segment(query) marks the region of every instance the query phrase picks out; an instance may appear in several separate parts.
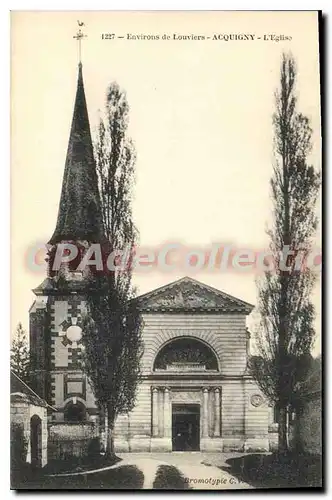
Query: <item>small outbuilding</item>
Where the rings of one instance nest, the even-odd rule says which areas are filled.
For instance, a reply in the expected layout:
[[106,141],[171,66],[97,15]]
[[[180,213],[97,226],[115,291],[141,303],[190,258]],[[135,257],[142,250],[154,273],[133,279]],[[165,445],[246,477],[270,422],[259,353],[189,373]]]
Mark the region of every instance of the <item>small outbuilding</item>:
[[19,377],[11,370],[10,382],[11,432],[11,457],[13,467],[18,466],[23,463],[27,462],[36,467],[42,467],[46,465],[47,461],[47,444],[48,440],[47,421],[47,410],[49,406],[46,401],[41,398]]

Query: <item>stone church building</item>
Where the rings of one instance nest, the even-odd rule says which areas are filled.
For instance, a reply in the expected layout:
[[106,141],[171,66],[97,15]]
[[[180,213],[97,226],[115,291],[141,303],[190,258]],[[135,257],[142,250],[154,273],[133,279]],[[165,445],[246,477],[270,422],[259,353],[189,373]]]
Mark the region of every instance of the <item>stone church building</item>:
[[[137,298],[144,322],[143,337],[142,378],[134,410],[128,415],[118,416],[115,427],[115,451],[193,451],[268,450],[269,408],[260,391],[248,373],[249,335],[246,326],[246,318],[252,310],[252,305],[193,279],[185,277],[179,280],[145,294]],[[85,276],[68,265],[62,267],[60,271],[53,271],[51,265],[57,244],[72,242],[84,251],[91,243],[99,242],[102,236],[99,195],[82,73],[82,66],[80,62],[75,102],[56,228],[50,240],[48,277],[34,290],[36,298],[30,310],[30,350],[35,369],[34,390],[58,411],[49,411],[49,429],[53,437],[80,439],[73,430],[78,422],[77,433],[94,435],[95,429],[102,426],[88,380],[80,369],[82,317],[85,311]]]

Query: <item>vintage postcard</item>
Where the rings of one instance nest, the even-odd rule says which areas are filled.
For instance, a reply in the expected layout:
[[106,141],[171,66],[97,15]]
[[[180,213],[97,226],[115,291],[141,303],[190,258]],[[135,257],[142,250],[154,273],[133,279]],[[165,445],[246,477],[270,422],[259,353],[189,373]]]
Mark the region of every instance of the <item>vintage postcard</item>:
[[11,13],[11,164],[12,290],[10,374],[11,448],[11,489],[126,489],[221,490],[273,488],[322,487],[321,388],[321,181],[320,13],[316,11],[159,11],[66,11],[15,11]]

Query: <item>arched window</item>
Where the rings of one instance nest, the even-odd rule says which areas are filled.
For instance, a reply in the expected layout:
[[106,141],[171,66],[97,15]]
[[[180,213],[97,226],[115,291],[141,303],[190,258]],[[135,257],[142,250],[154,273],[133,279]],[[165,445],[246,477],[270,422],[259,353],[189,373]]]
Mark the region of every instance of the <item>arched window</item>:
[[177,338],[165,345],[159,352],[154,363],[154,370],[207,370],[218,370],[218,364],[217,359],[212,349],[202,342],[196,339],[186,337],[184,338]]
[[86,418],[86,410],[84,404],[78,401],[75,404],[73,401],[69,401],[65,407],[64,412],[64,417],[65,421],[70,422],[81,422],[85,420]]

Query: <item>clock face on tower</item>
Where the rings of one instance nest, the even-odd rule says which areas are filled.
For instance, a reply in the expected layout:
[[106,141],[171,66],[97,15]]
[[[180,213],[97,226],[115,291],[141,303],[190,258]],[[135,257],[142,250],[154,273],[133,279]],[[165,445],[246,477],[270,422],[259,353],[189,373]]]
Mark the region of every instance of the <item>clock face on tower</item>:
[[72,325],[67,329],[66,334],[67,338],[73,343],[74,342],[79,342],[82,336],[82,330],[80,326],[76,325]]
[[59,336],[63,337],[62,343],[66,346],[69,345],[73,348],[77,348],[81,340],[82,336],[82,330],[81,326],[80,321],[77,317],[72,317],[68,320],[64,320],[60,325],[62,330],[59,332]]

